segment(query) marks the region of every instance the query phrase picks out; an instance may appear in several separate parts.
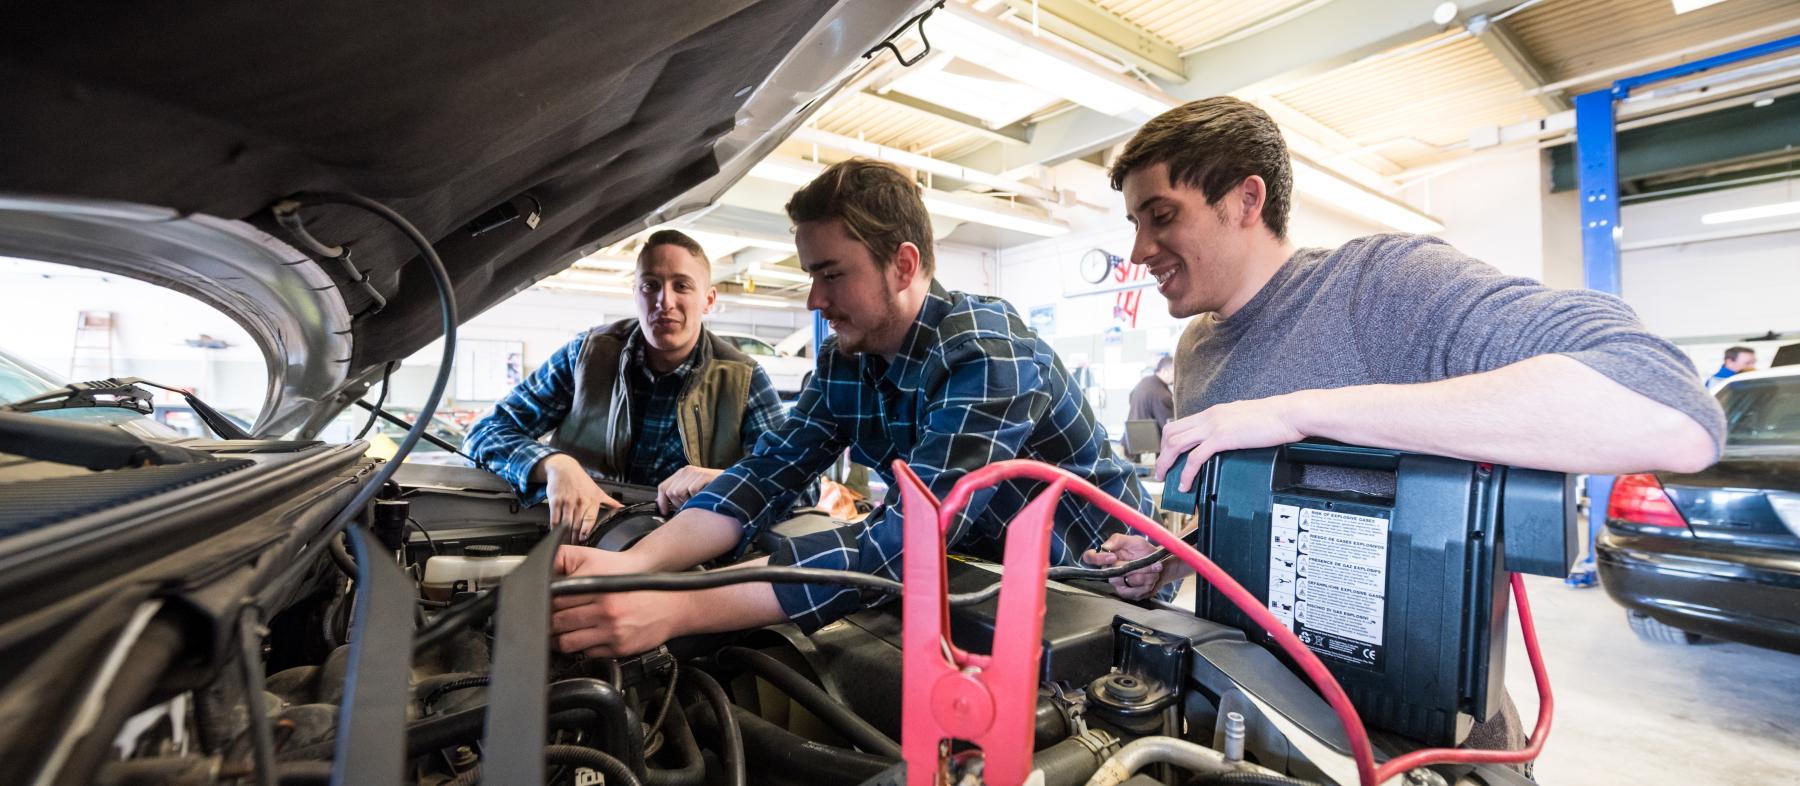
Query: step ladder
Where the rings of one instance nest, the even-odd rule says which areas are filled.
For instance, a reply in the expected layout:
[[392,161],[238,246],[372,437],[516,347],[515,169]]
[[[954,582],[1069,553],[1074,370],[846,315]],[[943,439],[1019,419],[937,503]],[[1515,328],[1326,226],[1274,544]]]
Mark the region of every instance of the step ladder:
[[114,311],[79,311],[71,357],[69,378],[75,381],[87,381],[107,379],[114,376]]

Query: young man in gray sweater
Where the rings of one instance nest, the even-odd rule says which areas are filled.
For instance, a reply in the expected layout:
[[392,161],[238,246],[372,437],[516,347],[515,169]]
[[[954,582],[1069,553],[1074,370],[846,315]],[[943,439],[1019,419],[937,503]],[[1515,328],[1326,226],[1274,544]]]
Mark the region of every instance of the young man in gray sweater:
[[[1174,317],[1192,317],[1176,351],[1176,418],[1165,427],[1156,476],[1161,480],[1179,456],[1191,455],[1180,478],[1165,479],[1188,489],[1207,458],[1220,451],[1277,446],[1314,436],[1355,444],[1572,473],[1612,474],[1648,470],[1698,471],[1715,461],[1723,440],[1724,418],[1688,360],[1670,343],[1649,333],[1619,298],[1588,290],[1554,290],[1528,278],[1508,276],[1432,237],[1372,235],[1333,249],[1295,249],[1286,238],[1292,181],[1290,157],[1276,124],[1260,108],[1221,96],[1180,106],[1150,121],[1127,145],[1110,172],[1137,232],[1131,262],[1148,266]],[[1180,562],[1167,562],[1112,581],[1123,597],[1143,597],[1190,571]],[[1086,561],[1103,566],[1149,554],[1153,546],[1139,536],[1115,535]],[[1501,739],[1471,740],[1487,748]]]

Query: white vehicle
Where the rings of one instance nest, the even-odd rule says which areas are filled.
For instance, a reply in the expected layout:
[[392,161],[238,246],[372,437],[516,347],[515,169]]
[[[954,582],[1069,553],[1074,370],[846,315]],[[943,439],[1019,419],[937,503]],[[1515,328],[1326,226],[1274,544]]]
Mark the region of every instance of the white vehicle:
[[761,365],[770,378],[777,392],[784,396],[795,396],[803,388],[807,375],[814,370],[814,363],[811,359],[782,353],[769,343],[759,338],[744,334],[719,332],[714,334],[730,342]]

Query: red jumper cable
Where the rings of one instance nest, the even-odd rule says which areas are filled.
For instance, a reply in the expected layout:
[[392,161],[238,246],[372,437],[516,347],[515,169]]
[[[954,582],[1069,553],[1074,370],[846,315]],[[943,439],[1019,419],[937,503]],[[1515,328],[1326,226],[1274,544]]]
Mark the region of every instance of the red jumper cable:
[[[988,465],[961,478],[941,504],[904,462],[895,462],[905,526],[903,564],[903,685],[902,749],[909,786],[948,786],[950,741],[967,741],[982,748],[984,782],[993,786],[1021,786],[1030,773],[1051,529],[1060,495],[1069,490],[1180,558],[1267,632],[1313,683],[1344,726],[1361,786],[1377,786],[1414,768],[1440,763],[1520,763],[1536,759],[1548,734],[1554,702],[1521,576],[1514,574],[1510,582],[1540,699],[1537,723],[1526,747],[1510,751],[1423,749],[1393,758],[1377,767],[1368,735],[1351,701],[1321,661],[1254,596],[1209,559],[1140,512],[1067,471],[1035,461],[1011,460]],[[958,649],[950,640],[944,539],[950,525],[976,491],[1011,479],[1031,479],[1050,484],[1009,523],[992,653],[983,655]]]

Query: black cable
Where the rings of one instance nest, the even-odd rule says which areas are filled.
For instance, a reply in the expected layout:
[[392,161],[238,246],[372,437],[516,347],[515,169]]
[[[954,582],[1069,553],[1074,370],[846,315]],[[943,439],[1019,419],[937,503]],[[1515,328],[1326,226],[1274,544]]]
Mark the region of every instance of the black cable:
[[[444,263],[427,238],[413,225],[389,207],[357,194],[343,193],[300,193],[274,206],[273,211],[284,226],[309,245],[329,251],[306,231],[298,213],[299,208],[314,205],[335,204],[359,207],[385,220],[405,235],[419,251],[438,294],[442,322],[443,354],[438,375],[420,410],[417,420],[402,439],[391,457],[321,533],[327,539],[335,539],[387,483],[427,429],[447,386],[455,354],[457,314],[453,285]],[[365,638],[362,633],[367,613],[357,613],[353,617],[350,639],[351,650],[345,684],[355,684],[359,654]],[[373,561],[361,538],[352,536],[350,545],[357,564],[357,586],[368,587]],[[350,713],[353,703],[347,698],[340,706],[336,746],[342,750],[352,727]],[[295,566],[282,574],[281,587],[290,584],[300,571],[310,569],[309,560],[297,560]],[[348,249],[340,249],[340,253],[332,256],[339,259],[348,254]],[[359,600],[367,601],[368,593],[359,593]]]
[[705,761],[683,710],[677,705],[673,710],[673,720],[666,735],[671,747],[679,756],[679,766],[671,769],[647,767],[644,780],[647,786],[703,786],[706,776]]
[[413,652],[417,654],[430,650],[459,631],[477,624],[491,615],[496,607],[498,597],[496,591],[490,590],[479,593],[474,597],[452,606],[435,616],[428,624],[416,631],[413,643]]
[[[1049,568],[1046,580],[1063,581],[1074,579],[1087,579],[1102,580],[1125,575],[1157,563],[1168,557],[1170,552],[1159,547],[1156,551],[1135,560],[1103,568],[1075,566],[1057,566]],[[1000,582],[995,582],[980,590],[949,595],[949,605],[958,606],[979,604],[997,596],[1002,586]]]
[[656,715],[645,732],[647,756],[649,752],[649,737],[660,731],[669,713],[674,701],[675,692],[680,674],[679,662],[673,662],[671,666],[671,674],[663,698]]
[[262,649],[264,632],[259,608],[253,605],[245,605],[239,613],[240,658],[245,686],[246,707],[253,748],[256,782],[260,786],[277,786],[277,776],[273,730],[265,704],[265,674]]
[[[646,573],[606,576],[588,576],[564,578],[551,583],[552,596],[614,593],[637,591],[693,591],[745,583],[824,584],[858,587],[898,596],[903,588],[899,581],[860,572],[784,566],[759,566],[747,568],[671,573]],[[445,611],[420,630],[414,640],[414,653],[422,652],[440,643],[459,629],[473,624],[491,615],[497,602],[493,591]],[[1166,551],[1160,551],[1137,560],[1105,568],[1062,567],[1050,569],[1061,578],[1108,578],[1142,568],[1166,556]],[[998,594],[1001,584],[997,582],[981,590],[950,595],[950,606],[974,605],[989,600]]]
[[729,646],[720,649],[718,655],[721,665],[743,667],[772,684],[840,734],[858,748],[869,753],[898,759],[902,754],[899,744],[829,695],[823,689],[800,673],[766,653],[742,647]]
[[370,415],[353,439],[362,441],[374,425],[391,387],[391,375],[399,361],[390,361],[385,364],[381,382],[382,388],[377,399],[370,410]]
[[341,537],[336,537],[327,542],[328,552],[333,562],[346,577],[355,580],[358,575],[358,565],[354,557],[350,554]]
[[417,530],[424,538],[428,544],[428,548],[433,556],[439,556],[439,551],[434,540],[428,531],[418,522],[413,517],[407,517],[407,524]]
[[485,686],[489,684],[491,678],[485,675],[479,675],[455,680],[435,686],[421,701],[421,707],[425,713],[429,713],[434,703],[444,695],[448,693],[469,688]]
[[742,733],[731,710],[732,703],[718,682],[702,670],[694,669],[684,686],[700,695],[710,707],[719,731],[720,756],[727,780],[727,786],[747,786],[744,745]]

